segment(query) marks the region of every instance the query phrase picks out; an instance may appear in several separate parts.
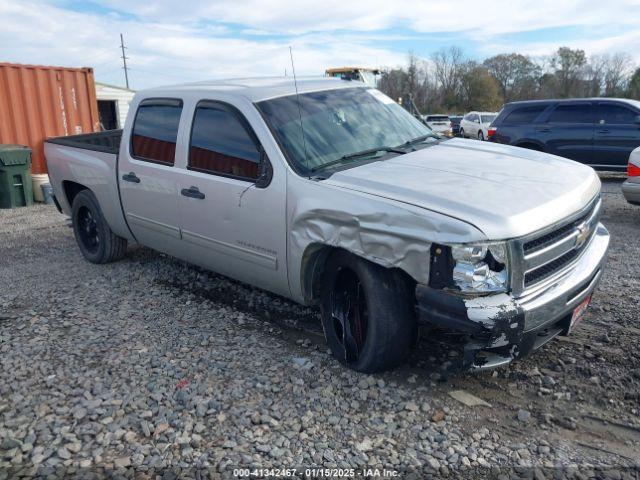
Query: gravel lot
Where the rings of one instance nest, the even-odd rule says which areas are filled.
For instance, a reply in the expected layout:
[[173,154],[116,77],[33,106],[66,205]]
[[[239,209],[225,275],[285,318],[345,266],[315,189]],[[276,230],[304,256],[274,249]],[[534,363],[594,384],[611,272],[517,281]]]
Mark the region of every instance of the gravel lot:
[[[432,477],[561,478],[638,478],[640,458],[640,326],[638,322],[640,281],[640,208],[625,204],[618,180],[606,180],[603,187],[605,225],[611,230],[612,240],[608,268],[587,317],[572,337],[556,339],[531,357],[491,373],[458,373],[445,334],[423,339],[408,365],[382,375],[363,375],[344,369],[328,355],[315,311],[140,247],[130,247],[126,260],[100,267],[82,260],[66,218],[47,205],[0,212],[0,478],[53,474],[119,473],[127,477],[153,478],[152,473],[162,473],[165,478],[231,476],[233,467],[268,467],[387,468],[419,478]],[[466,406],[448,395],[453,391],[464,390],[491,405]]]

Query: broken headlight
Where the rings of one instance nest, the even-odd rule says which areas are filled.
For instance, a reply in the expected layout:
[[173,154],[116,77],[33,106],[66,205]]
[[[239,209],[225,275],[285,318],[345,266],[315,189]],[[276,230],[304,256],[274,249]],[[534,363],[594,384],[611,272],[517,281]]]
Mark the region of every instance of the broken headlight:
[[447,287],[468,294],[486,294],[508,291],[508,258],[506,245],[502,243],[478,243],[446,246],[436,245],[432,246],[431,273],[431,286],[438,288],[443,288]]

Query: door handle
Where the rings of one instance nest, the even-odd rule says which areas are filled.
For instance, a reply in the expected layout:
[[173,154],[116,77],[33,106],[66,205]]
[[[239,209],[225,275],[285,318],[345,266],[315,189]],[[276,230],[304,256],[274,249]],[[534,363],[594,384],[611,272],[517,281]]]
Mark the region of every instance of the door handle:
[[181,192],[182,195],[187,197],[199,199],[203,199],[205,198],[205,194],[201,192],[200,192],[198,188],[194,186],[192,186],[188,189],[182,189]]
[[610,133],[610,130],[608,129],[603,129],[601,130],[600,130],[597,132],[603,134]]
[[137,175],[133,172],[129,172],[131,173],[125,174],[121,178],[125,181],[135,183],[140,183],[140,178],[136,176]]

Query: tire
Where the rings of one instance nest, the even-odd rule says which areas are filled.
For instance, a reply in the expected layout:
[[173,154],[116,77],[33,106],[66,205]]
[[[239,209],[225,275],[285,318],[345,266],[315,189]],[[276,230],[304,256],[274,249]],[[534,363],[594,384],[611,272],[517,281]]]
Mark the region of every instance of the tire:
[[82,190],[75,196],[72,206],[72,221],[75,239],[85,259],[92,263],[100,264],[112,262],[121,259],[126,254],[127,241],[113,233],[105,220],[97,200],[93,193],[88,190]]
[[478,140],[483,141],[484,141],[484,135],[482,131],[479,131],[478,134]]
[[334,357],[344,365],[359,372],[370,373],[386,370],[397,366],[405,360],[417,338],[417,325],[412,290],[408,282],[399,272],[387,269],[357,257],[345,251],[337,251],[329,257],[323,278],[321,309],[323,327],[327,343]]
[[459,132],[459,136],[463,138],[465,138],[465,133],[463,128],[460,128]]

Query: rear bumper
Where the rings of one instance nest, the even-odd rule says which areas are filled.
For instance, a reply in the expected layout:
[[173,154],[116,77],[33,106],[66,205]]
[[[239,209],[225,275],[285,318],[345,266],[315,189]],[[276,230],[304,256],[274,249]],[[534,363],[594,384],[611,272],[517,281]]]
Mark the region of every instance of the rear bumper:
[[575,264],[561,277],[543,290],[517,299],[507,293],[473,298],[464,298],[422,285],[415,287],[420,321],[467,334],[463,364],[465,368],[490,368],[505,364],[517,358],[525,356],[540,347],[559,334],[568,335],[574,309],[592,294],[599,282],[606,257],[609,241],[609,233],[603,225],[599,224],[593,237]]
[[622,185],[622,192],[626,200],[630,203],[636,205],[640,205],[640,177],[631,177],[626,180]]

